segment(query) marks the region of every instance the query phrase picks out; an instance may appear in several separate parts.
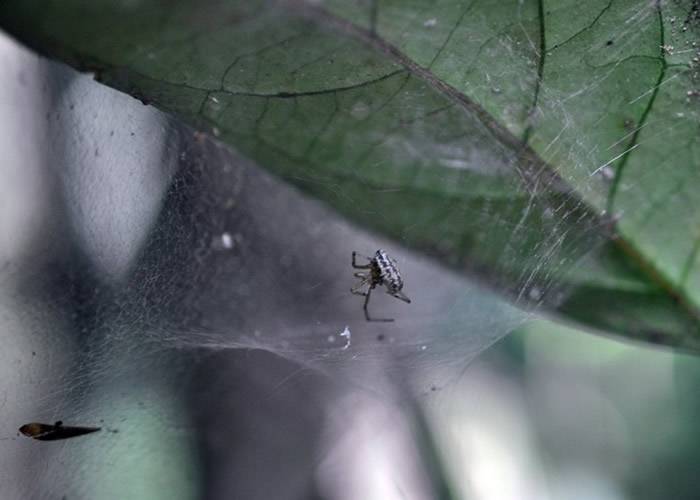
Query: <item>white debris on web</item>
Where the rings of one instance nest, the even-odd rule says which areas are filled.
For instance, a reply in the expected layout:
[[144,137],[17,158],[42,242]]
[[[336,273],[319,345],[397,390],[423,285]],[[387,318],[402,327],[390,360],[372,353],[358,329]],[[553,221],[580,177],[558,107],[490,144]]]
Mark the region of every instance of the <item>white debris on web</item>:
[[230,233],[226,232],[223,232],[221,236],[221,243],[224,249],[229,249],[233,248],[233,239]]
[[542,292],[539,288],[535,287],[532,287],[528,293],[529,298],[534,301],[538,301],[540,300],[542,296]]
[[601,177],[605,180],[609,181],[614,179],[615,173],[614,169],[610,166],[609,165],[604,167],[598,172]]
[[340,336],[345,338],[346,342],[345,346],[343,348],[344,350],[349,348],[351,344],[351,332],[348,325],[346,325],[343,331],[339,334]]
[[434,27],[437,23],[437,19],[433,18],[426,20],[423,24],[424,27]]

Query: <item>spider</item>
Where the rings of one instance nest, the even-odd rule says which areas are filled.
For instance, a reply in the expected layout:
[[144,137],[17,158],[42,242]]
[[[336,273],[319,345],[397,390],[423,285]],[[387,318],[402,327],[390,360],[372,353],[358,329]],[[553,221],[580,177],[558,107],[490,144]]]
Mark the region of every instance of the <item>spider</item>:
[[[358,272],[354,273],[354,276],[361,279],[360,283],[351,289],[351,293],[364,296],[365,299],[363,307],[365,315],[367,321],[392,322],[394,319],[371,319],[367,308],[371,292],[377,285],[384,285],[388,294],[407,303],[411,303],[411,301],[402,291],[403,285],[403,281],[395,261],[384,250],[378,249],[372,258],[368,257],[369,261],[366,265],[358,265],[356,262],[356,252],[352,252],[352,267],[356,269],[361,269],[368,270],[368,273]],[[366,284],[369,286],[366,292],[359,291]]]

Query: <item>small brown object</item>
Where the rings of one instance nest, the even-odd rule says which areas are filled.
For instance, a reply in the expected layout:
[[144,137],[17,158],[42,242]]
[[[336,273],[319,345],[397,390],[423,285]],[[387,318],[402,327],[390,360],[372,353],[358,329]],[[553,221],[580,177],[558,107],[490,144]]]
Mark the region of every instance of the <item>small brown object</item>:
[[19,432],[28,437],[43,441],[49,441],[66,439],[92,433],[102,429],[99,427],[90,427],[68,426],[64,426],[62,421],[58,421],[54,424],[30,423],[23,425],[19,428]]

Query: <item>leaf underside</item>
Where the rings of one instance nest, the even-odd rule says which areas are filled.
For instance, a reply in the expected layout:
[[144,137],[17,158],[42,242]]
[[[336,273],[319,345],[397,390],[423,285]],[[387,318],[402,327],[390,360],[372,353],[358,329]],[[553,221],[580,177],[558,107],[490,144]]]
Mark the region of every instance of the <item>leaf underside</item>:
[[454,269],[478,275],[524,305],[539,304],[587,326],[638,339],[696,351],[700,345],[700,269],[698,259],[700,193],[694,187],[700,165],[698,55],[700,13],[696,1],[597,0],[411,1],[216,1],[203,6],[190,0],[126,2],[67,0],[61,2],[6,0],[0,7],[0,26],[42,53],[95,73],[98,80],[179,116],[197,128],[207,130],[259,164],[358,223],[432,256]]

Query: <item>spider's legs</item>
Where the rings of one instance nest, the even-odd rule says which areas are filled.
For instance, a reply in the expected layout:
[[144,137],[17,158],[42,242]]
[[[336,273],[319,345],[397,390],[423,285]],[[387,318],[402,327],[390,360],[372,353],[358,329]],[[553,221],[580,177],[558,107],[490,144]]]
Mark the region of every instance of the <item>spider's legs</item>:
[[371,288],[369,288],[365,295],[365,299],[363,307],[364,312],[366,319],[368,322],[372,321],[369,315],[368,308],[368,304],[370,297],[371,292]]
[[358,269],[369,269],[371,268],[371,264],[362,265],[358,265],[356,262],[356,253],[354,250],[352,253],[352,267]]
[[363,292],[359,290],[368,283],[369,279],[370,278],[362,273],[355,273],[355,276],[361,279],[361,280],[357,285],[350,289],[351,293],[358,295],[366,295],[366,292]]
[[395,320],[393,319],[374,319],[370,318],[368,310],[368,304],[373,287],[370,287],[365,295],[365,299],[363,307],[366,319],[369,322],[392,322]]

